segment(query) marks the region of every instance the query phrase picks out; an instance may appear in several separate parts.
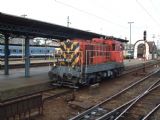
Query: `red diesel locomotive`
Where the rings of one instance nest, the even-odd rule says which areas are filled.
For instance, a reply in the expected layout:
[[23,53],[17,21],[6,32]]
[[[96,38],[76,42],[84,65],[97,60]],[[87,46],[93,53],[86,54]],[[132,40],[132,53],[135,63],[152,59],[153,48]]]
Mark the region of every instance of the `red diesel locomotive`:
[[69,40],[60,43],[60,50],[57,55],[56,53],[53,54],[54,58],[54,64],[48,74],[50,79],[52,79],[54,85],[62,86],[77,87],[81,86],[82,85],[89,85],[94,83],[99,82],[104,79],[110,78],[114,77],[118,75],[122,72],[124,68],[123,61],[123,54],[122,47],[123,49],[122,42],[120,41],[114,40],[114,38],[106,39],[99,38],[95,38],[91,40]]

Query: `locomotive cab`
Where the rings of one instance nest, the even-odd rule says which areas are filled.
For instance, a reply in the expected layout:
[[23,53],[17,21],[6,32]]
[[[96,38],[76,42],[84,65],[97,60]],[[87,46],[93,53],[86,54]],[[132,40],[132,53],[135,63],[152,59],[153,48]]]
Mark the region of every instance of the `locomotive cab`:
[[61,42],[60,47],[60,51],[58,56],[56,58],[54,54],[54,65],[51,69],[48,74],[49,74],[50,80],[51,78],[54,82],[54,85],[62,85],[73,86],[77,85],[82,75],[81,53],[79,43],[75,41],[72,41],[68,40],[64,42]]

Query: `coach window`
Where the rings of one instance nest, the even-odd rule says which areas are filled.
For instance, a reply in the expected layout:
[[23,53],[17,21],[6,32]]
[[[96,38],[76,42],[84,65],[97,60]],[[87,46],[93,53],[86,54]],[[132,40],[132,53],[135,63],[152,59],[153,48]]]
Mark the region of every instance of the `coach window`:
[[101,56],[105,55],[104,54],[104,47],[105,46],[101,45]]
[[115,50],[115,44],[112,44],[112,50]]
[[103,56],[105,56],[105,51],[106,53],[105,47],[103,44]]
[[106,55],[107,59],[110,59],[110,52],[106,52]]
[[16,53],[16,49],[11,50],[14,52],[12,53]]
[[95,53],[95,46],[93,46],[93,51],[94,49],[93,56],[97,55]]
[[95,50],[97,51],[95,51],[96,55],[94,56],[98,56],[98,48],[97,45]]
[[0,49],[0,53],[2,53],[2,49]]
[[111,46],[109,45],[107,49],[107,51],[110,51],[111,50]]
[[117,50],[120,51],[120,45],[117,45]]
[[19,53],[22,53],[22,50],[19,50]]

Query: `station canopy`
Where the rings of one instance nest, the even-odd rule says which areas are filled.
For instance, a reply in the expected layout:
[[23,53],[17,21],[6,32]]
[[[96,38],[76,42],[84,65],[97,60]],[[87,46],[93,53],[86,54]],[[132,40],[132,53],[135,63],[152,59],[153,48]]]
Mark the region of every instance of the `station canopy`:
[[59,25],[54,24],[41,21],[17,16],[1,13],[0,14],[0,33],[4,34],[8,33],[7,34],[20,36],[22,35],[27,36],[38,37],[42,37],[47,38],[64,40],[68,39],[72,39],[76,38],[83,39],[102,38],[112,38],[115,40],[117,40],[123,42],[128,42],[127,40],[119,38],[116,38],[112,36],[108,36],[100,34],[90,32],[77,29],[73,28],[66,27]]

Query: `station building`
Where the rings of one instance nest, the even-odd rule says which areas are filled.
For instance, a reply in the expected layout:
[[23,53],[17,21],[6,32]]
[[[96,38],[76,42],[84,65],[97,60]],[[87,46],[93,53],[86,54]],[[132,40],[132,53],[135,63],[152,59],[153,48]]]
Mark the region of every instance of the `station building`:
[[154,41],[150,41],[138,40],[134,45],[134,57],[133,55],[134,59],[144,59],[149,60],[158,58],[157,57],[157,46],[156,46]]

